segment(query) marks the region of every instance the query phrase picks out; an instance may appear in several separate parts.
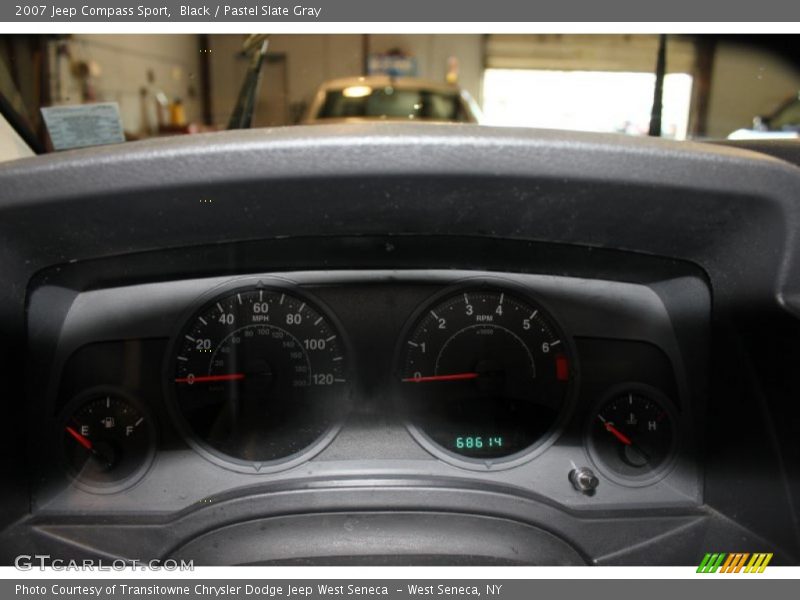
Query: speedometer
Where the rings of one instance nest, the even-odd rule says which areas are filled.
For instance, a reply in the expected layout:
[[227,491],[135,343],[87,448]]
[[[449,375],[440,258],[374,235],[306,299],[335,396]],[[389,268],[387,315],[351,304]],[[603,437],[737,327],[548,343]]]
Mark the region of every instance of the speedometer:
[[175,341],[168,385],[172,393],[174,413],[189,442],[210,460],[246,472],[283,468],[300,457],[305,458],[331,438],[346,396],[347,378],[345,346],[332,317],[321,309],[318,303],[292,289],[260,283],[232,290],[210,300],[189,319]]
[[542,305],[518,289],[487,285],[471,285],[446,292],[420,312],[401,342],[397,375],[400,395],[410,421],[410,430],[425,447],[442,457],[486,467],[504,466],[523,458],[552,438],[568,407],[575,367],[569,339]]

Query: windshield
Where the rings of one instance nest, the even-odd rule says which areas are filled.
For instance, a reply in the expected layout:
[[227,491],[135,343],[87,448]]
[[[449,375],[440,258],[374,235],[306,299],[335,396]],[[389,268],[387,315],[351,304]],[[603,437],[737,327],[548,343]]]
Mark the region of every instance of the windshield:
[[367,85],[355,85],[342,89],[329,90],[325,92],[325,97],[319,112],[312,116],[319,119],[364,118],[380,118],[410,120],[421,120],[467,122],[471,121],[461,102],[457,92],[447,93],[423,89],[398,89],[390,84],[374,89]]
[[321,35],[122,35],[76,34],[0,36],[0,107],[7,121],[32,145],[43,151],[231,129],[390,120],[427,121],[601,132],[635,136],[654,135],[675,140],[738,137],[798,136],[798,112],[794,103],[800,90],[800,47],[797,36],[669,35],[519,35],[513,34]]

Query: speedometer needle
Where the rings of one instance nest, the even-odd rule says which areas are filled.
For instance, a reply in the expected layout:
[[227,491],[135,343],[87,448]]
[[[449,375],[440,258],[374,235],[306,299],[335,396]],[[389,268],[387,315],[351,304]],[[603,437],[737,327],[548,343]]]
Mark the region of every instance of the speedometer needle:
[[409,382],[416,383],[440,381],[450,381],[469,380],[478,378],[480,374],[473,372],[466,372],[464,373],[451,374],[445,375],[423,376],[413,377],[401,379],[401,382]]
[[178,378],[174,379],[175,383],[184,383],[191,384],[196,383],[211,382],[228,381],[241,380],[245,378],[245,373],[231,373],[231,374],[200,376],[193,376]]

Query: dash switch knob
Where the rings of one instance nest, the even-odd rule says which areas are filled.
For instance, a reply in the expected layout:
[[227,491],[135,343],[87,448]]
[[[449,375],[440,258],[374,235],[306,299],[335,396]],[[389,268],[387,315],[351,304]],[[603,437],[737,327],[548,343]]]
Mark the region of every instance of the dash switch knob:
[[580,467],[570,471],[568,477],[575,490],[586,495],[593,495],[599,484],[599,480],[592,470],[586,467]]

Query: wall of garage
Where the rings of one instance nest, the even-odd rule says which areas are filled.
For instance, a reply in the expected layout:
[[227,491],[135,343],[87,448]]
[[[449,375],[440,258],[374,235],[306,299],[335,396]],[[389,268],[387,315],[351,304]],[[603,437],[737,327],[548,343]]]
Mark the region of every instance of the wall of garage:
[[709,97],[707,132],[709,137],[724,137],[737,129],[751,127],[754,116],[770,113],[791,95],[796,96],[800,90],[800,71],[776,55],[753,48],[733,43],[720,43],[715,50]]
[[198,121],[202,113],[200,70],[200,52],[197,35],[112,35],[93,34],[89,35],[73,35],[63,40],[50,42],[50,93],[55,103],[73,104],[82,102],[87,84],[81,74],[82,64],[92,71],[88,83],[97,101],[118,102],[126,131],[135,135],[142,133],[152,101],[143,99],[142,89],[148,86],[148,73],[152,73],[152,88],[160,90],[172,101],[179,98],[183,104],[189,121]]
[[368,35],[368,48],[370,53],[382,54],[398,48],[408,55],[417,57],[419,77],[444,82],[447,74],[449,57],[458,58],[458,83],[480,102],[481,94],[484,57],[484,35],[434,34],[423,34],[419,35]]

